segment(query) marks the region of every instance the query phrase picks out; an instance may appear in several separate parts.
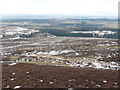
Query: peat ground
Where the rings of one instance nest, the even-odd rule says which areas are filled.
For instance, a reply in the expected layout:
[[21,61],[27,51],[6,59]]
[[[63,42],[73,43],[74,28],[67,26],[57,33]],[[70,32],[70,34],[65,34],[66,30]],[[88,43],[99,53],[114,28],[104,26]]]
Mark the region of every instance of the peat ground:
[[18,88],[118,88],[118,71],[116,70],[106,70],[98,69],[86,68],[74,67],[70,67],[58,66],[60,67],[54,66],[44,65],[30,64],[20,63],[18,64],[10,66],[8,65],[3,65],[2,68],[3,68],[2,73],[2,87],[5,88],[16,88],[14,87],[18,86]]

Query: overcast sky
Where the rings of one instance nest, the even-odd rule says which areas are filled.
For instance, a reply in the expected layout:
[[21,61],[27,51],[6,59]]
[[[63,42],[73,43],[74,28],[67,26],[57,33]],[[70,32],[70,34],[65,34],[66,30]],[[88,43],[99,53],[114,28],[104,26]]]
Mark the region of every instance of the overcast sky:
[[118,1],[120,0],[0,0],[0,15],[5,14],[10,15],[15,14],[19,14],[23,15],[26,14],[30,15],[31,14],[40,15],[47,14],[68,15],[92,15],[97,16],[95,15],[99,16],[100,15],[105,16],[103,15],[108,16],[106,15],[112,16],[116,16],[118,12]]

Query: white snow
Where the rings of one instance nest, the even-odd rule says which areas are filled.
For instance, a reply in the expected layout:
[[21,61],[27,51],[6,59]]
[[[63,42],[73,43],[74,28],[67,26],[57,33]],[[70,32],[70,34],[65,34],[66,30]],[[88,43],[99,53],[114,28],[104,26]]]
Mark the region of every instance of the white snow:
[[20,88],[22,86],[15,86],[14,89]]
[[97,87],[101,87],[101,85],[96,85]]
[[52,80],[50,83],[51,84],[53,84]]
[[11,86],[6,85],[8,86],[4,87],[5,88],[9,88]]
[[20,39],[20,37],[18,36],[14,38],[10,38],[13,39]]
[[105,68],[101,66],[101,64],[94,62],[91,63],[93,64],[95,68]]
[[39,82],[43,82],[43,80],[41,79],[39,80],[38,78]]
[[13,81],[15,79],[13,78],[9,79]]
[[70,82],[73,80],[69,79]]
[[9,66],[16,65],[16,63],[12,63],[8,65],[11,65]]
[[29,72],[26,73],[29,74]]
[[14,75],[15,75],[15,73],[11,73]]
[[108,56],[108,57],[112,57],[109,53]]
[[80,54],[79,53],[75,53],[76,56]]
[[50,55],[59,55],[59,51],[51,51],[47,54]]
[[75,52],[72,50],[64,50],[60,52],[60,54],[72,52]]
[[[7,35],[15,35],[19,36],[23,34],[28,35],[33,34],[31,33],[39,32],[39,30],[34,30],[20,27],[18,27],[14,29],[10,29],[4,30],[4,34]],[[18,39],[18,37],[14,38],[11,39]]]
[[108,31],[102,30],[104,31],[73,31],[70,33],[83,33],[87,34],[88,33],[93,34],[93,36],[98,35],[98,36],[102,36],[110,34],[115,34],[117,32]]
[[105,83],[107,83],[107,81],[105,80],[102,81]]
[[114,85],[117,85],[119,83],[114,82]]
[[57,55],[65,53],[74,52],[73,50],[59,50],[55,51],[57,50],[53,50],[48,52],[43,52],[41,51],[36,53],[36,54],[40,54],[51,55]]
[[4,37],[2,36],[4,35],[0,34],[0,38]]
[[116,62],[112,61],[111,64],[116,64]]

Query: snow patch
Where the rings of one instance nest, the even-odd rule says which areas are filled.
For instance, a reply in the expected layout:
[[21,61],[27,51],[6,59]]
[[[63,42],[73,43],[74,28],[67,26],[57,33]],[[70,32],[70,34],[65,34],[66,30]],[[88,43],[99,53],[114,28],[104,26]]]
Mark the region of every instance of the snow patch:
[[13,78],[9,79],[12,81],[15,79]]
[[12,63],[10,64],[8,65],[10,66],[18,64],[16,63]]
[[20,88],[22,86],[15,86],[14,89]]
[[65,53],[74,52],[73,50],[61,50],[55,51],[57,50],[53,50],[48,52],[43,52],[41,51],[36,53],[36,54],[40,54],[51,55],[57,55]]
[[105,83],[107,83],[107,81],[105,80],[102,81]]

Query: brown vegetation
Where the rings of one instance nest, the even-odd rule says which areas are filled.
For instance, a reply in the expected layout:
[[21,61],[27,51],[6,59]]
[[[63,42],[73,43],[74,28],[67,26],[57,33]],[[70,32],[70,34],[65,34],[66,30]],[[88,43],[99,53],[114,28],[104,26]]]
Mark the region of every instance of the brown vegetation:
[[60,66],[60,67],[55,66],[41,65],[31,64],[27,64],[19,63],[19,64],[11,66],[5,65],[3,65],[3,72],[2,70],[3,76],[2,80],[3,82],[3,86],[1,87],[5,88],[5,87],[9,86],[9,88],[13,88],[16,86],[20,86],[20,88],[71,88],[69,87],[76,88],[117,88],[118,86],[118,71],[114,70],[108,70],[94,69],[88,68],[68,67],[64,67]]

